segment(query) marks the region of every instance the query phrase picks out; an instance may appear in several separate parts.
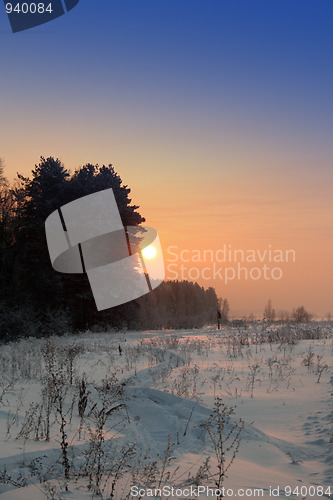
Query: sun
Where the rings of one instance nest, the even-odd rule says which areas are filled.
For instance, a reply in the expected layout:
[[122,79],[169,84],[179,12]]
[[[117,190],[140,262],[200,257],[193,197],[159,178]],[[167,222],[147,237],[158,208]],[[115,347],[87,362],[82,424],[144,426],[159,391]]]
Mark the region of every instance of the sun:
[[155,247],[154,247],[150,245],[150,246],[145,247],[142,251],[142,254],[145,258],[150,259],[154,258],[156,254],[156,250]]

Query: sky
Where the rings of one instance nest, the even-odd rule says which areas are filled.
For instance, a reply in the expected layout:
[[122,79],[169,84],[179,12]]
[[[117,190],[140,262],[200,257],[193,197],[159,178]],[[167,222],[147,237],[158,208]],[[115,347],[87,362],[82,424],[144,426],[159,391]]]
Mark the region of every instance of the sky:
[[[333,311],[332,296],[333,204],[332,200],[333,42],[332,22],[333,6],[330,0],[137,0],[80,0],[79,4],[67,14],[45,25],[15,34],[11,33],[4,6],[0,4],[0,157],[5,162],[7,178],[13,179],[18,171],[28,176],[41,155],[59,157],[70,171],[88,162],[113,165],[123,180],[132,190],[132,198],[149,225],[158,229],[164,253],[167,276],[181,279],[181,264],[185,278],[196,277],[201,286],[214,286],[218,295],[229,300],[233,315],[261,314],[269,298],[276,310],[289,310],[302,304],[311,312],[321,316]],[[253,278],[237,277],[225,283],[226,268],[236,269],[242,262],[215,262],[225,247],[233,249],[267,252],[263,261],[246,262],[246,267]],[[268,262],[268,249],[281,253],[292,248],[296,256],[294,262]],[[193,262],[195,251],[211,250],[214,257],[212,262]],[[280,269],[269,279],[263,275],[262,265]],[[189,255],[193,261],[183,263],[182,256]]]

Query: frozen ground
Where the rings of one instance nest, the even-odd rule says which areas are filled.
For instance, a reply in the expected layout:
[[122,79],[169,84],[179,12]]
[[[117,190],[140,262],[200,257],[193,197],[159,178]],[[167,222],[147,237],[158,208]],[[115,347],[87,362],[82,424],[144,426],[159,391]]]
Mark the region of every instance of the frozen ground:
[[[224,497],[231,498],[333,498],[333,415],[332,400],[333,382],[332,365],[333,345],[332,324],[314,323],[309,325],[265,326],[256,324],[247,328],[217,330],[213,327],[197,330],[112,333],[87,333],[48,339],[28,339],[1,347],[0,418],[0,499],[73,499],[100,498],[121,500],[139,498],[170,498],[171,487],[176,488],[173,498],[222,498],[206,491],[198,495],[197,486],[215,488],[219,470],[214,447],[218,433],[212,418],[215,401],[222,402],[223,439],[224,449],[231,448],[222,459],[224,467],[235,457],[219,484],[225,486]],[[160,496],[151,490],[164,485],[170,487]],[[230,406],[236,409],[229,419],[226,415]],[[136,495],[135,485],[146,491]],[[243,424],[239,440],[237,432]]]

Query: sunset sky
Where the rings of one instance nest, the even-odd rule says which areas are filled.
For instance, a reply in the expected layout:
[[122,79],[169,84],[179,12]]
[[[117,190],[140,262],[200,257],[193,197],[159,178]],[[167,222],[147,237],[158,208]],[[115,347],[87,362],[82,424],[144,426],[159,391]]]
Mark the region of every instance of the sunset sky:
[[[279,264],[284,274],[281,280],[234,280],[226,285],[221,279],[197,279],[202,286],[214,286],[219,296],[228,298],[234,315],[262,312],[269,297],[277,311],[303,305],[311,312],[323,315],[333,311],[332,297],[333,285],[333,167],[333,98],[333,3],[328,0],[81,0],[69,14],[38,28],[12,35],[3,4],[0,4],[0,156],[5,164],[7,177],[13,180],[17,172],[29,175],[41,155],[59,157],[67,168],[72,170],[85,163],[113,164],[124,182],[132,188],[132,198],[149,225],[158,229],[168,267],[169,246],[178,247],[178,251],[211,249],[215,252],[227,245],[235,249],[294,249],[297,261]],[[212,264],[194,263],[199,268]]]

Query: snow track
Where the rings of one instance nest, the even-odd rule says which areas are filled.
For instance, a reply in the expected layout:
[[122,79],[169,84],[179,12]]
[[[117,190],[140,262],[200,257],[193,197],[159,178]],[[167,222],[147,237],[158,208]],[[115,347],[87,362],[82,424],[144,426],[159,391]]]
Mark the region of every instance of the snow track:
[[[116,374],[118,387],[123,387],[121,401],[107,403],[110,416],[105,427],[104,444],[111,451],[133,442],[137,455],[148,453],[152,460],[158,460],[171,441],[173,462],[183,481],[189,474],[193,475],[209,456],[214,467],[214,451],[212,443],[204,426],[212,412],[214,397],[218,396],[229,406],[235,406],[234,421],[244,420],[239,452],[225,482],[230,487],[264,488],[265,498],[269,498],[269,488],[278,486],[317,485],[333,486],[332,365],[331,361],[333,350],[331,337],[314,340],[303,340],[296,344],[280,346],[276,344],[242,345],[240,349],[230,348],[234,331],[214,332],[211,328],[207,330],[166,334],[159,332],[132,333],[112,335],[92,334],[54,339],[55,344],[63,349],[74,344],[83,346],[81,353],[76,360],[73,375],[74,382],[67,394],[74,398],[72,408],[73,417],[67,428],[70,454],[75,456],[76,467],[80,464],[89,445],[89,433],[95,428],[92,417],[94,408],[100,409],[102,388],[111,383],[110,398],[112,394],[112,377]],[[40,462],[47,478],[56,472],[62,474],[59,422],[52,416],[51,440],[15,439],[21,429],[31,404],[39,404],[43,382],[37,379],[16,378],[4,397],[0,411],[1,451],[0,470],[15,479],[21,475],[27,477],[30,487],[18,490],[12,485],[0,485],[0,500],[18,500],[23,490],[29,491],[33,499],[46,498],[43,493],[37,493],[37,478],[30,475],[29,468],[34,461]],[[78,391],[75,386],[85,373],[89,398],[82,435],[78,437],[79,420],[77,410]],[[303,362],[310,351],[329,365],[318,384],[315,366],[306,367]],[[42,340],[30,341],[29,356],[32,374],[38,372]],[[81,483],[80,488],[72,484],[71,499],[76,500],[91,498]],[[257,363],[260,367],[253,382],[253,398],[250,391],[251,370]],[[3,348],[9,359],[13,348],[21,348],[8,345]],[[124,500],[119,491],[115,500]],[[251,339],[251,332],[243,332]],[[234,338],[239,339],[238,329]]]

